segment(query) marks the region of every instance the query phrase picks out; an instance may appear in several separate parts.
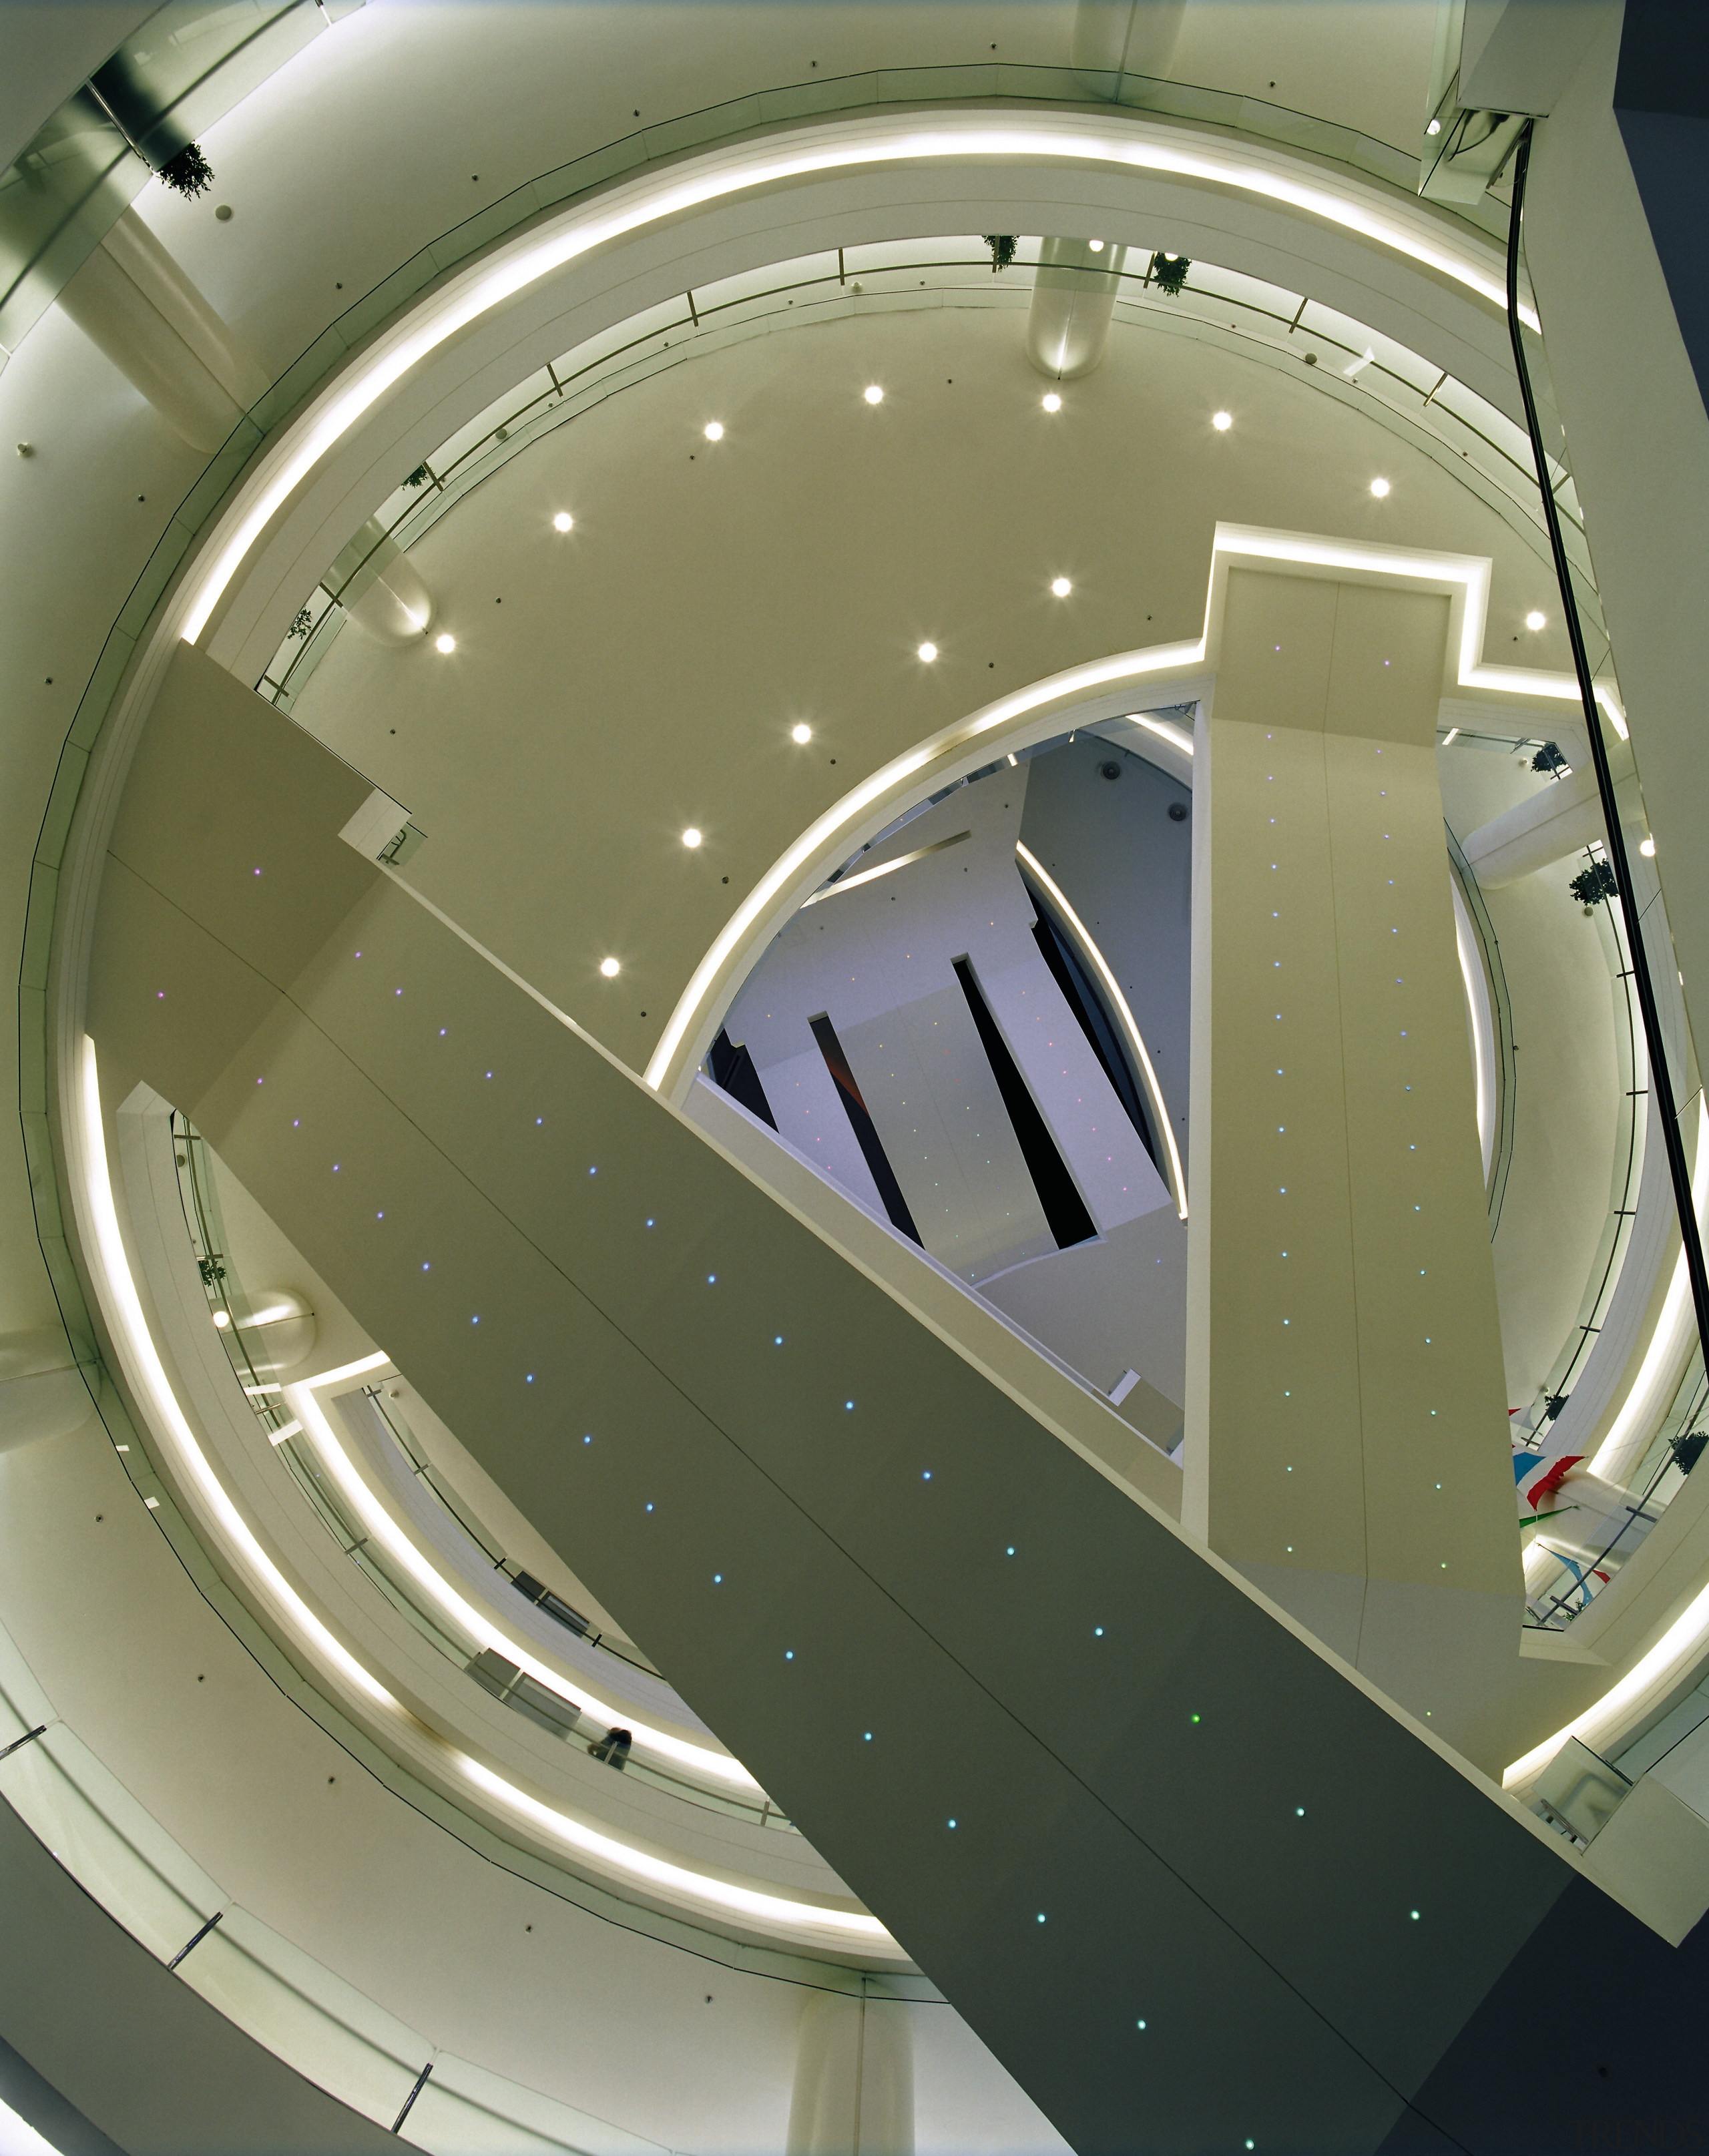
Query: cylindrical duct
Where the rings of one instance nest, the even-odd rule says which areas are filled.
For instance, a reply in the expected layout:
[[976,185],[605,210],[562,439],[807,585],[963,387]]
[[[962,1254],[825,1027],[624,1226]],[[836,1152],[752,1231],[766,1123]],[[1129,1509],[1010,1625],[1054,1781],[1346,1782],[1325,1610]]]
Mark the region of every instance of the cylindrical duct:
[[1104,355],[1126,249],[1106,243],[1096,252],[1091,240],[1046,238],[1042,244],[1026,332],[1026,357],[1042,372],[1055,379],[1073,379],[1094,371]]
[[[1168,72],[1185,10],[1185,0],[1079,0],[1072,31],[1070,63],[1074,69],[1095,74],[1119,75],[1121,72],[1161,77]],[[1113,95],[1107,87],[1101,94]]]
[[400,547],[376,518],[370,518],[335,561],[332,578],[347,575],[347,580],[336,589],[339,602],[361,628],[384,642],[413,643],[427,632],[434,613],[430,593]]
[[800,2023],[786,2156],[913,2156],[915,2144],[912,2035],[908,2005],[900,1999],[819,1993],[809,1995]]

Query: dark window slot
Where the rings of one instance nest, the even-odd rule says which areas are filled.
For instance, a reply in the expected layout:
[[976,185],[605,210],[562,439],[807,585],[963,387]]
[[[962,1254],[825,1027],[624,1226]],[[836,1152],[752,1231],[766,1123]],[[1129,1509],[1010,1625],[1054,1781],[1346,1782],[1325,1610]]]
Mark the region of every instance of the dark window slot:
[[968,958],[962,957],[953,963],[1005,1108],[1052,1234],[1060,1249],[1095,1239],[1096,1227],[975,980]]
[[1106,1073],[1124,1110],[1156,1167],[1158,1163],[1157,1147],[1136,1075],[1124,1051],[1114,1021],[1091,973],[1039,894],[1028,881],[1027,889],[1036,911],[1033,932],[1042,957]]
[[731,1043],[726,1030],[721,1029],[711,1048],[709,1060],[713,1082],[749,1111],[775,1131],[778,1127],[755,1063],[747,1046]]
[[890,1223],[900,1232],[924,1247],[900,1185],[829,1016],[821,1014],[810,1019],[809,1025],[834,1083]]
[[580,1710],[492,1650],[482,1650],[466,1666],[468,1674],[491,1696],[556,1736],[566,1737],[579,1727]]

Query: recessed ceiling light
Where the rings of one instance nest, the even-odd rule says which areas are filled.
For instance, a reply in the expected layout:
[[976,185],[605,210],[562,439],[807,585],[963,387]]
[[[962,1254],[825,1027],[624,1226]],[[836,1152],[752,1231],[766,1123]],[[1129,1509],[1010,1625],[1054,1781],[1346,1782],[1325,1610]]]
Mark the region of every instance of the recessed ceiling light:
[[928,641],[921,644],[918,648],[917,655],[921,661],[928,664],[935,661],[938,654],[937,648],[934,643]]
[[1427,135],[1434,137],[1441,131],[1441,123],[1439,118],[1432,118],[1427,126]]
[[1646,836],[1640,841],[1640,852],[1645,858],[1654,858],[1656,851],[1655,843],[1653,837]]
[[798,722],[791,729],[791,739],[798,745],[805,745],[812,737],[812,729],[806,722]]
[[1527,629],[1535,632],[1541,631],[1547,624],[1547,617],[1541,610],[1532,609],[1525,616],[1525,625]]
[[864,392],[865,401],[870,405],[876,405],[883,401],[885,392],[881,386],[875,383],[867,386]]
[[702,841],[702,834],[697,828],[690,827],[682,833],[682,842],[685,847],[691,850],[698,848]]
[[555,515],[552,521],[555,530],[561,533],[567,533],[572,529],[573,519],[571,514],[566,511],[560,511]]
[[1089,242],[1090,250],[1094,253],[1098,253],[1103,251],[1105,243],[1101,239],[1093,239]]
[[599,970],[602,975],[608,978],[616,978],[620,970],[619,962],[613,957],[608,957],[602,961]]
[[1059,577],[1053,580],[1050,588],[1054,595],[1059,598],[1065,598],[1071,593],[1072,586],[1070,580],[1065,577]]
[[449,654],[456,649],[456,639],[449,633],[442,633],[435,639],[435,648],[441,654]]
[[1228,431],[1232,426],[1232,415],[1224,409],[1214,413],[1212,422],[1214,428],[1219,432]]
[[704,429],[705,438],[710,441],[716,442],[723,437],[724,429],[721,423],[715,420],[707,423]]
[[1062,405],[1061,396],[1054,391],[1045,394],[1042,399],[1043,408],[1046,412],[1054,413],[1060,411]]
[[228,1314],[222,1310],[213,1312],[213,1322],[216,1329],[226,1329],[230,1322]]
[[1373,480],[1370,485],[1370,491],[1373,497],[1379,499],[1387,497],[1390,491],[1390,483],[1387,479],[1379,477]]

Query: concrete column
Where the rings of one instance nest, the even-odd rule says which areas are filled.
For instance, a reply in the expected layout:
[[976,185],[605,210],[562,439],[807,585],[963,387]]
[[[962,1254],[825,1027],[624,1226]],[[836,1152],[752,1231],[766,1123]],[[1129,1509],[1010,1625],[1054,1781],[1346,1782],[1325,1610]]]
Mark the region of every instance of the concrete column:
[[126,211],[61,292],[59,304],[191,445],[210,454],[228,437],[243,413],[269,386],[264,372],[133,210]]
[[907,2003],[888,1998],[819,1993],[809,1994],[798,2031],[797,2058],[787,2143],[787,2156],[914,2156],[914,2107],[911,2029]]
[[331,571],[338,599],[360,628],[383,642],[411,643],[427,633],[435,613],[431,594],[398,543],[387,535],[378,519],[371,517],[337,557]]
[[1075,69],[1101,73],[1122,71],[1161,77],[1168,72],[1185,10],[1185,0],[1079,0],[1072,32],[1071,64]]
[[73,1364],[70,1348],[63,1329],[56,1328],[0,1335],[0,1454],[38,1440],[59,1436],[81,1427],[95,1412],[92,1399],[78,1369]]
[[1055,379],[1073,379],[1089,374],[1100,364],[1106,347],[1126,250],[1106,242],[1096,253],[1090,241],[1050,237],[1044,239],[1028,321],[1026,349],[1029,362],[1042,372]]
[[1213,719],[1202,721],[1196,762],[1193,1094],[1185,1523],[1385,1690],[1477,1757],[1500,1738],[1479,1723],[1493,1666],[1517,1655],[1521,1589],[1499,1325],[1434,739],[1449,620],[1445,598],[1239,569],[1230,573]]

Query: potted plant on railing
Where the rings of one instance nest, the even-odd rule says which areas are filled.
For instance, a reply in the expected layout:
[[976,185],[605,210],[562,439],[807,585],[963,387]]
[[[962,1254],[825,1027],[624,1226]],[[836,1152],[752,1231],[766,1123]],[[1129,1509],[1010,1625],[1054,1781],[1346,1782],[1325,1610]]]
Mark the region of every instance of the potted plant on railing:
[[1015,260],[1019,241],[1017,235],[983,235],[985,243],[991,252],[993,274],[1011,266]]
[[1569,890],[1580,901],[1587,915],[1592,913],[1597,903],[1613,899],[1619,887],[1611,865],[1604,860],[1598,860],[1570,880]]

